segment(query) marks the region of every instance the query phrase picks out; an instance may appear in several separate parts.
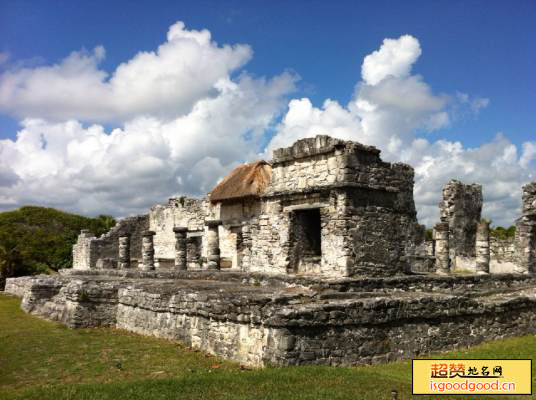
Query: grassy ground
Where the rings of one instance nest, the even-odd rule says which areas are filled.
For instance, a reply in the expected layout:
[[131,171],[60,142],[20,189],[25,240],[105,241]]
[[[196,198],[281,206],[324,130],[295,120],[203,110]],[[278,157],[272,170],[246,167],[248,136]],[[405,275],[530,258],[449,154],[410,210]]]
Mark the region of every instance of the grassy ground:
[[[93,329],[71,330],[60,325],[31,316],[20,311],[20,300],[0,294],[0,399],[130,399],[256,399],[360,399],[389,400],[392,388],[398,389],[400,399],[411,399],[411,362],[400,362],[386,365],[351,368],[317,367],[269,368],[261,370],[247,370],[234,363],[226,362],[199,352],[191,351],[177,343],[134,335],[113,329]],[[441,358],[536,358],[536,337],[523,337],[492,342],[469,350],[449,353]],[[450,398],[475,400],[490,399],[529,399],[531,396],[415,396],[420,399],[445,399]]]

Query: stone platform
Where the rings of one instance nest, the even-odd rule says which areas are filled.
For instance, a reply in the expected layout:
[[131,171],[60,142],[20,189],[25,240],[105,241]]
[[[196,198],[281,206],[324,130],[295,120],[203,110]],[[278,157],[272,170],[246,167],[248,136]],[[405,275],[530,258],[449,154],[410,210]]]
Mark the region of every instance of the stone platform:
[[146,335],[179,340],[189,346],[251,366],[323,364],[332,365],[350,365],[382,362],[413,357],[431,352],[444,351],[502,337],[536,333],[536,274],[473,275],[459,276],[413,275],[385,278],[365,278],[323,279],[309,277],[273,276],[248,273],[212,271],[180,271],[96,270],[80,271],[68,270],[57,276],[39,276],[7,279],[6,292],[22,298],[22,308],[30,313],[61,322],[72,328],[110,326]]

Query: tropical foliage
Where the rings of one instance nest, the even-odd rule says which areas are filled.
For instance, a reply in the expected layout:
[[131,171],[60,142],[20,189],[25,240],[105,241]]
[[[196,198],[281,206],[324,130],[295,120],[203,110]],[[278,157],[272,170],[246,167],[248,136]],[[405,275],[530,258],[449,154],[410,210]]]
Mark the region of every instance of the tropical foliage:
[[40,273],[50,273],[61,268],[70,268],[72,264],[72,246],[75,242],[81,229],[88,229],[97,236],[109,230],[116,223],[112,216],[102,215],[95,218],[90,218],[64,212],[51,208],[26,206],[17,210],[0,213],[0,289],[4,287],[5,278]]
[[503,226],[498,226],[498,227],[490,229],[490,235],[502,240],[506,240],[509,239],[514,238],[516,229],[515,230],[515,226],[511,226],[507,228],[501,227]]

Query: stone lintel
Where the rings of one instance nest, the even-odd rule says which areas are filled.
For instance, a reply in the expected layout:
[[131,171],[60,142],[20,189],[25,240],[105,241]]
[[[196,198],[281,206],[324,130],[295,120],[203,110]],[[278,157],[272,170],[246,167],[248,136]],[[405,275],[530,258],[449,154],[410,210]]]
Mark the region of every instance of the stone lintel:
[[222,221],[220,220],[206,220],[204,224],[210,228],[219,227],[217,226],[222,225]]
[[314,203],[310,204],[304,204],[289,206],[283,208],[283,212],[289,212],[301,210],[317,209],[320,208],[329,207],[329,204],[325,203]]
[[434,228],[437,231],[448,231],[449,229],[449,224],[445,222],[440,222],[435,225]]

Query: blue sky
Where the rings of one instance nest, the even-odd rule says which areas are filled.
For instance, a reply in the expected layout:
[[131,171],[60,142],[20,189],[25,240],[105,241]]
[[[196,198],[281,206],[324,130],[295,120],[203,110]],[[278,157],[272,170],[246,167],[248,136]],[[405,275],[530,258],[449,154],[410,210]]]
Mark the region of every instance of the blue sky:
[[[97,62],[99,71],[112,75],[118,66],[131,60],[142,51],[151,52],[164,42],[169,28],[178,21],[183,21],[186,30],[208,30],[217,46],[243,44],[250,46],[251,52],[237,67],[231,65],[225,72],[234,83],[245,73],[253,79],[272,79],[288,71],[293,77],[277,98],[278,105],[268,111],[270,123],[260,128],[257,122],[244,129],[243,138],[255,129],[263,131],[256,153],[275,142],[272,136],[297,137],[287,134],[293,127],[281,127],[281,122],[289,110],[289,100],[308,98],[314,108],[321,109],[326,98],[334,100],[343,108],[356,98],[356,85],[362,84],[361,67],[366,56],[378,50],[386,38],[397,39],[407,34],[419,41],[419,54],[411,66],[410,76],[420,76],[436,100],[444,96],[451,99],[442,109],[448,116],[448,122],[426,130],[423,124],[411,125],[412,134],[401,140],[409,146],[415,138],[424,138],[434,145],[439,139],[452,143],[460,141],[465,152],[490,144],[500,131],[508,141],[496,144],[497,148],[515,146],[520,164],[524,143],[532,143],[536,138],[535,94],[536,48],[536,3],[532,1],[339,1],[335,2],[319,1],[225,1],[93,2],[43,1],[28,2],[0,0],[0,21],[0,75],[59,64],[74,51],[86,50],[89,54],[98,46],[104,46],[106,55]],[[100,118],[63,110],[64,121],[56,113],[36,112],[34,107],[48,108],[48,104],[29,105],[24,103],[31,95],[3,98],[0,84],[0,138],[15,143],[24,119],[41,118],[52,124],[75,119],[85,128],[95,123],[103,126],[106,135],[114,128],[126,129],[125,125],[136,116]],[[148,199],[138,199],[129,192],[118,198],[100,187],[92,189],[102,196],[84,204],[65,193],[42,202],[86,213],[107,212],[121,214],[137,212],[150,203]],[[36,199],[27,193],[37,189],[29,183],[31,173],[14,168],[4,181],[23,186],[0,202],[2,208],[11,208]],[[221,176],[206,171],[207,184],[198,193],[184,182],[186,178],[179,173],[166,178],[161,187],[169,187],[171,181],[180,182],[171,189],[157,191],[156,197],[164,197],[180,191],[199,195]],[[499,202],[488,210],[498,220],[510,221],[518,211],[517,193],[506,200],[490,193],[489,199]],[[435,184],[434,191],[417,195],[421,216],[428,222],[437,216],[434,209],[439,193]],[[524,168],[516,184],[521,184],[533,177],[534,161],[522,162]],[[455,177],[461,179],[482,176],[472,172],[476,167],[464,166]],[[221,158],[213,170],[226,171],[234,164]],[[49,142],[47,128],[41,127],[32,133]],[[131,203],[129,207],[114,209],[111,198]],[[18,150],[3,153],[4,161],[21,154],[20,143]],[[388,155],[387,144],[379,133],[377,145]],[[485,168],[485,148],[478,155],[479,168]],[[472,107],[480,98],[486,104],[475,111]],[[175,159],[184,169],[194,167],[181,159]],[[438,157],[438,150],[429,148],[430,157]],[[443,185],[447,176],[435,179]],[[400,160],[409,162],[414,159],[409,156]],[[493,192],[508,191],[504,186]],[[58,179],[56,173],[45,178]],[[501,206],[509,211],[503,216]]]
[[[515,144],[536,137],[536,77],[536,3],[532,1],[363,1],[294,1],[251,1],[189,1],[131,2],[11,1],[1,0],[0,5],[0,51],[10,53],[11,62],[24,61],[49,63],[58,61],[75,49],[104,45],[108,56],[102,67],[110,72],[121,62],[142,50],[153,50],[161,41],[169,26],[180,19],[193,29],[209,29],[218,43],[248,43],[256,54],[246,69],[252,73],[270,76],[286,69],[294,70],[302,77],[302,91],[318,105],[326,98],[332,98],[344,103],[349,102],[363,57],[375,49],[384,38],[410,34],[418,38],[425,54],[413,68],[438,92],[462,91],[490,98],[490,105],[476,118],[468,118],[440,133],[447,138],[462,140],[469,146],[478,145],[498,131],[507,133]],[[18,121],[1,113],[0,137],[13,137]]]

